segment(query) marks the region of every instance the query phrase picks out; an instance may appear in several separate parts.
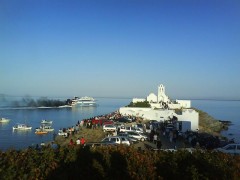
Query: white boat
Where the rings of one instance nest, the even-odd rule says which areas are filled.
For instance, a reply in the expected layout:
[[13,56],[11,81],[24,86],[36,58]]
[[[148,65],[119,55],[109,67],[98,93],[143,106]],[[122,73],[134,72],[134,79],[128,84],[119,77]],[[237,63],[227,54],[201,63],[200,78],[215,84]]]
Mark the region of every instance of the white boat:
[[15,126],[13,126],[13,130],[31,130],[32,128],[32,127],[25,124],[18,124]]
[[50,132],[54,131],[54,128],[50,127],[52,126],[46,125],[42,125],[44,126],[40,126],[39,128],[36,128],[36,131],[43,131]]
[[94,98],[86,96],[80,98],[76,97],[72,100],[72,105],[75,106],[95,106],[97,105],[94,99]]
[[0,123],[6,123],[10,121],[10,119],[4,118],[0,118]]
[[52,124],[53,121],[42,120],[41,123],[42,124]]

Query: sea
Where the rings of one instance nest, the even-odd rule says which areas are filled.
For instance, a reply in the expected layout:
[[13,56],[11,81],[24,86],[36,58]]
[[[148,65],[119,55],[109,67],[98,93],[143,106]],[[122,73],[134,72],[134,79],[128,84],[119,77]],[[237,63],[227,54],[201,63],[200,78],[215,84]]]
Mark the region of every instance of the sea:
[[[128,98],[96,98],[98,106],[94,107],[55,108],[22,108],[0,107],[0,117],[3,117],[11,119],[9,123],[0,123],[0,150],[5,151],[9,149],[22,149],[42,143],[53,141],[55,135],[59,129],[71,127],[76,125],[78,121],[101,115],[109,114],[110,113],[116,111],[121,107],[128,105],[132,99]],[[234,138],[236,142],[240,142],[240,101],[200,100],[191,100],[192,104],[192,107],[199,109],[206,112],[212,116],[216,119],[221,120],[231,121],[231,125],[229,126],[228,130],[222,132],[222,135],[230,139]],[[35,128],[39,127],[43,119],[49,120],[53,121],[52,127],[56,130],[54,132],[43,135],[35,135]],[[23,123],[32,126],[32,130],[22,131],[12,130],[12,127],[18,123]],[[4,103],[0,100],[0,105]]]

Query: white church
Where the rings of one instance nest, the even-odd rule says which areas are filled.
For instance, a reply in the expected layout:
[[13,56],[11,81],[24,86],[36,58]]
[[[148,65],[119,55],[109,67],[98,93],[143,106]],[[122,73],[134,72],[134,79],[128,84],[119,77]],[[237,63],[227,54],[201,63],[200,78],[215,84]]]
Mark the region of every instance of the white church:
[[[184,128],[184,131],[189,130],[194,131],[198,131],[199,127],[199,113],[193,109],[191,109],[191,101],[189,100],[181,100],[171,101],[167,95],[165,93],[165,89],[164,85],[160,84],[158,87],[158,93],[156,96],[154,93],[150,93],[147,97],[146,99],[142,98],[133,98],[132,103],[148,101],[151,106],[150,108],[128,107],[120,107],[119,112],[123,115],[132,115],[137,117],[141,117],[145,120],[155,120],[160,121],[169,120],[174,117],[173,116],[177,117],[178,122],[182,122],[180,123],[188,125]],[[176,113],[175,110],[177,109],[181,109],[181,113]]]
[[133,98],[132,102],[134,103],[138,102],[142,102],[147,101],[149,102],[152,108],[163,108],[168,107],[168,109],[176,109],[187,108],[191,108],[191,101],[189,100],[177,100],[174,102],[173,103],[165,93],[165,88],[163,84],[162,84],[158,86],[158,93],[156,96],[154,93],[150,93],[147,97],[146,99],[140,98]]

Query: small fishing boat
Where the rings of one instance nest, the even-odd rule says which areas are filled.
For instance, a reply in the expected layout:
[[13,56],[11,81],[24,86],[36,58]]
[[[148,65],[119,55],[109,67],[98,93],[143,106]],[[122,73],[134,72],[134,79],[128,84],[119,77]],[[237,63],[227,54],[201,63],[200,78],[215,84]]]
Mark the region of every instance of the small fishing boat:
[[48,132],[44,130],[37,130],[36,128],[35,134],[40,135],[47,134]]
[[0,118],[0,123],[6,123],[10,121],[10,119],[4,118]]
[[41,123],[42,124],[52,124],[53,121],[42,120]]
[[42,125],[38,128],[36,128],[36,132],[38,129],[38,131],[42,130],[45,131],[50,132],[54,131],[54,127],[53,129],[50,125]]
[[31,130],[32,128],[32,127],[25,124],[18,124],[15,126],[13,126],[13,130]]

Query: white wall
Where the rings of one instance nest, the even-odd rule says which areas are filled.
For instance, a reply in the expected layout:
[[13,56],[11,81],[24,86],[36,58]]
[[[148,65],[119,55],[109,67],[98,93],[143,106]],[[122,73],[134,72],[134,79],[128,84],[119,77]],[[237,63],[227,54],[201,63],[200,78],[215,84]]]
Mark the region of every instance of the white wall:
[[125,107],[121,107],[119,110],[120,114],[125,115],[131,115],[144,118],[144,120],[158,120],[156,121],[168,120],[169,118],[170,117],[175,116],[177,117],[179,121],[190,121],[191,123],[191,130],[194,131],[198,130],[199,128],[199,116],[198,112],[192,109],[183,109],[181,114],[180,115],[175,113],[174,110],[167,110],[161,109],[155,110],[151,108],[143,108]]
[[146,120],[155,120],[160,121],[164,119],[168,121],[170,116],[171,118],[174,114],[176,117],[174,110],[165,110],[161,109],[155,110],[151,108],[139,108],[125,107],[121,107],[119,110],[119,112],[123,115],[133,115],[135,116],[144,118]]
[[139,102],[143,102],[147,100],[143,98],[133,98],[132,102],[135,103]]
[[150,93],[147,97],[147,101],[150,102],[157,102],[157,97],[154,93]]
[[177,117],[179,121],[190,121],[191,123],[191,130],[194,131],[200,130],[199,129],[199,113],[196,111],[192,109],[183,109],[182,111],[182,115],[177,115]]
[[179,104],[168,104],[169,109],[180,109],[181,107],[181,105]]
[[189,100],[176,100],[176,102],[180,104],[182,108],[191,108],[191,101]]
[[162,108],[162,106],[158,103],[149,103],[152,108],[152,109],[157,108]]

